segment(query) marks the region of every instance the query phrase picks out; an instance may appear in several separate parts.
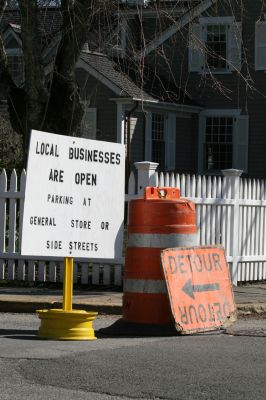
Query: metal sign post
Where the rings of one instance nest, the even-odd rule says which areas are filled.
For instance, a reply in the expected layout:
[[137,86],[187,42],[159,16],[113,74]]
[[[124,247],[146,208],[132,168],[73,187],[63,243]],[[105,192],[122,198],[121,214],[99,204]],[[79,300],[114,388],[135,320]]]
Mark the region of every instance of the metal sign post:
[[64,262],[64,272],[63,293],[63,310],[66,311],[72,311],[72,307],[73,287],[73,270],[74,266],[73,259],[72,257],[65,257]]

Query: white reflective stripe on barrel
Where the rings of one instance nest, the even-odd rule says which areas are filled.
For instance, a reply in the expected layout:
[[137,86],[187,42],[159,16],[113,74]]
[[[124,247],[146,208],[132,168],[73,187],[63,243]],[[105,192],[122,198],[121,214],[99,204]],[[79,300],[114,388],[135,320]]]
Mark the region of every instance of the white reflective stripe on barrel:
[[131,293],[146,293],[153,294],[166,293],[167,291],[166,284],[164,280],[154,280],[134,279],[125,279],[124,282],[124,286],[123,290],[125,294],[126,292]]
[[175,234],[177,233],[169,234],[160,234],[156,233],[152,234],[140,233],[130,233],[128,236],[128,247],[134,247],[157,248],[161,248],[180,247],[197,246],[197,234]]

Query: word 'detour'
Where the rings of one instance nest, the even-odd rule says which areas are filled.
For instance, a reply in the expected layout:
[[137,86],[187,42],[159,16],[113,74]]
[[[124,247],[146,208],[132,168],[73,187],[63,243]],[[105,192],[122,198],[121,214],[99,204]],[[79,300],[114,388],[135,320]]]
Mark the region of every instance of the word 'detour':
[[192,304],[185,306],[178,306],[178,310],[179,318],[182,324],[187,325],[197,323],[207,323],[222,322],[226,320],[231,311],[231,307],[228,301],[224,302],[215,302],[204,304],[198,304],[194,305]]
[[179,272],[182,274],[186,274],[189,272],[195,272],[193,271],[202,272],[206,271],[210,272],[214,270],[216,271],[218,270],[222,271],[222,266],[219,253],[214,252],[213,253],[203,254],[184,254],[186,255],[178,254],[175,256],[168,256],[168,260],[170,268],[171,273],[174,274]]

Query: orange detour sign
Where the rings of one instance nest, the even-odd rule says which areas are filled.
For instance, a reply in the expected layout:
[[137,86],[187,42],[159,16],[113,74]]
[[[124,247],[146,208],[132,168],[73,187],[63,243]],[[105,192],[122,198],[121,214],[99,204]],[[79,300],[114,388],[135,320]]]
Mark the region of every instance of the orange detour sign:
[[180,333],[185,334],[215,330],[224,327],[232,322],[236,320],[236,311],[229,272],[223,248],[219,246],[215,247],[193,247],[166,249],[161,252],[162,265],[166,281],[172,312],[175,320],[176,328]]

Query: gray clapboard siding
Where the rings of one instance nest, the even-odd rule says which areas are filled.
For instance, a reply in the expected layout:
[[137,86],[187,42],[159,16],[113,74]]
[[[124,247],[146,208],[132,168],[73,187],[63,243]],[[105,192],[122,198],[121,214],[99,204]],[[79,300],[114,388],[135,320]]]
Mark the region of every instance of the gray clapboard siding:
[[[233,0],[229,2],[220,1],[201,16],[230,16],[235,15],[237,21],[242,21],[242,31],[243,51],[241,76],[234,72],[226,74],[202,75],[197,72],[189,73],[188,58],[188,38],[189,26],[185,27],[163,43],[163,51],[159,48],[150,53],[147,57],[147,62],[152,65],[156,65],[156,69],[164,76],[173,74],[173,79],[200,105],[207,109],[241,109],[242,113],[249,115],[248,176],[259,178],[265,177],[265,163],[266,141],[265,129],[266,123],[266,75],[264,71],[255,71],[254,67],[255,55],[255,24],[266,9],[262,9],[262,0],[245,0],[238,2]],[[197,159],[198,155],[192,141],[189,157],[192,153],[192,159]],[[186,137],[178,135],[178,124],[177,127],[177,142],[183,140],[186,144]],[[197,170],[191,162],[191,169]],[[248,63],[243,62],[245,56]]]

